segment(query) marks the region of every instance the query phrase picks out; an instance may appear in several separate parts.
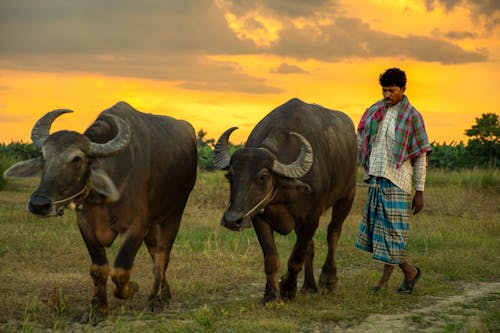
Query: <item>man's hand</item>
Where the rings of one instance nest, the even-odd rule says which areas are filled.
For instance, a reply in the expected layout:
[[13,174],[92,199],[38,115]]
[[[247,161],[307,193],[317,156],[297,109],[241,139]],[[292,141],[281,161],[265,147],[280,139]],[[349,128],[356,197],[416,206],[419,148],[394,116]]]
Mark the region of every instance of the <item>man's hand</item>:
[[420,212],[423,208],[424,204],[423,191],[416,191],[412,203],[412,210],[413,214],[416,214]]

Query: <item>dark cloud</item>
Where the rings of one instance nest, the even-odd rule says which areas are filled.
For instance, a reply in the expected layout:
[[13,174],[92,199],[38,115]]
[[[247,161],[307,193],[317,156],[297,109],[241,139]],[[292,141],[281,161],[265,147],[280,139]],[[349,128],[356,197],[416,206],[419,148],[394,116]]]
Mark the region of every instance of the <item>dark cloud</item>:
[[467,51],[449,42],[436,38],[412,35],[404,37],[370,29],[367,24],[356,18],[338,17],[332,25],[322,27],[319,33],[313,28],[298,29],[290,24],[282,33],[279,41],[269,52],[287,56],[291,56],[301,59],[319,59],[325,61],[335,61],[351,57],[359,57],[366,58],[399,56],[421,61],[439,62],[445,64],[453,64],[484,61],[488,59],[486,54],[472,51]]
[[62,54],[39,55],[34,62],[32,56],[19,54],[6,61],[0,61],[0,68],[5,68],[7,63],[16,63],[15,69],[25,69],[37,71],[51,71],[55,72],[78,71],[103,74],[120,77],[135,77],[179,82],[178,87],[194,90],[235,91],[246,93],[276,93],[281,91],[279,88],[272,86],[264,79],[244,74],[239,65],[233,62],[212,60],[206,57],[186,54],[171,54],[164,56],[129,53],[125,55],[103,54],[96,55]]
[[448,12],[454,10],[456,6],[460,5],[464,5],[471,8],[476,14],[479,14],[489,16],[495,15],[500,9],[500,1],[496,0],[425,0],[425,3],[428,10],[434,10],[437,4],[438,5],[444,8]]
[[301,17],[310,17],[317,13],[321,13],[328,9],[332,9],[334,5],[339,1],[335,0],[272,0],[233,0],[227,2],[231,9],[233,11],[240,15],[252,10],[267,10],[278,15],[292,18]]
[[0,4],[0,31],[1,53],[28,52],[32,53],[55,52],[67,53],[74,52],[82,53],[125,52],[132,50],[146,52],[200,52],[233,54],[238,53],[247,53],[253,51],[253,45],[250,41],[240,40],[228,27],[220,10],[209,1],[200,0],[180,1],[159,1],[155,0],[137,1],[126,0],[88,1],[80,0],[66,1],[56,0],[32,1],[2,0]]
[[291,65],[286,63],[281,63],[278,67],[271,69],[272,74],[273,73],[284,74],[302,74],[307,73],[306,71],[299,67],[295,65]]
[[455,40],[459,40],[471,38],[476,38],[477,36],[477,34],[471,32],[465,31],[450,31],[445,34],[445,36],[448,38]]
[[484,17],[485,19],[484,25],[487,30],[491,31],[500,25],[500,18],[498,17],[500,12],[500,0],[425,0],[425,5],[428,11],[432,11],[438,6],[442,7],[448,13],[454,10],[458,6],[465,6],[470,9],[471,15],[475,18],[480,17]]

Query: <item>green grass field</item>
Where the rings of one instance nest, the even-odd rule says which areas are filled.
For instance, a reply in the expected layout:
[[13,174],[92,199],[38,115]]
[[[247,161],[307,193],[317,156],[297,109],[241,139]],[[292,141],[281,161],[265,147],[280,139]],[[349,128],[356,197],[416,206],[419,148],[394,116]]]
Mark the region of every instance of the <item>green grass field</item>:
[[[200,173],[186,210],[175,244],[167,274],[173,295],[170,306],[161,313],[153,314],[142,311],[152,280],[152,264],[146,250],[142,247],[136,259],[132,278],[141,288],[132,300],[123,301],[113,298],[111,281],[108,287],[110,314],[108,319],[96,326],[79,324],[79,320],[91,297],[92,284],[89,274],[90,260],[78,230],[73,212],[68,212],[61,218],[39,219],[26,212],[24,208],[30,193],[37,185],[37,181],[10,181],[0,193],[0,331],[9,332],[67,331],[132,332],[311,332],[370,331],[395,316],[403,320],[401,330],[457,332],[482,324],[492,332],[500,331],[500,175],[498,170],[453,172],[429,170],[424,211],[412,219],[409,244],[409,261],[421,267],[423,274],[412,295],[400,295],[395,291],[403,278],[399,270],[393,275],[388,291],[376,296],[368,290],[377,283],[382,266],[353,246],[367,190],[359,186],[353,209],[345,222],[337,253],[339,282],[335,293],[299,294],[295,301],[262,306],[258,303],[263,295],[265,280],[261,250],[253,230],[233,232],[221,227],[219,221],[228,196],[228,186],[222,172]],[[329,213],[327,211],[316,234],[315,274],[318,278],[326,250],[325,236]],[[292,234],[285,237],[276,235],[284,274],[287,259],[296,237]],[[111,263],[119,246],[119,239],[107,252]],[[299,289],[302,281],[299,275]]]

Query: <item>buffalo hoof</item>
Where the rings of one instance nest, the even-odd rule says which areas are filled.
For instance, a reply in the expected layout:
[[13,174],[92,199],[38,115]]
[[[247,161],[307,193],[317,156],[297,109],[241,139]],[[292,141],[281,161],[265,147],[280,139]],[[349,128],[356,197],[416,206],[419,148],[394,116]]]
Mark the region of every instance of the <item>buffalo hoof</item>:
[[315,287],[307,286],[303,286],[301,289],[301,293],[304,294],[316,294],[318,292],[318,288],[314,286]]
[[295,299],[297,290],[297,287],[296,282],[292,281],[288,278],[284,278],[280,283],[280,294],[282,298],[287,300],[291,300]]
[[164,299],[158,295],[157,295],[152,298],[153,299],[148,300],[148,301],[145,307],[145,310],[151,312],[157,313],[163,311],[163,309],[169,306],[169,302],[168,298]]
[[276,304],[280,302],[281,300],[279,296],[275,295],[263,295],[265,296],[261,299],[260,304],[264,305],[269,304]]
[[319,282],[319,284],[320,288],[325,289],[328,291],[332,292],[335,291],[337,282],[337,278],[335,277],[327,277],[327,276],[322,274],[320,277]]
[[281,296],[283,300],[294,300],[296,297],[296,289],[292,289],[294,290],[284,290],[281,292]]
[[270,303],[278,303],[280,300],[280,295],[278,289],[273,287],[268,287],[270,288],[266,288],[264,296],[260,302],[263,305]]
[[107,308],[105,311],[101,311],[94,309],[91,308],[90,310],[85,312],[82,316],[80,322],[82,324],[90,324],[94,326],[95,326],[106,319],[107,315]]

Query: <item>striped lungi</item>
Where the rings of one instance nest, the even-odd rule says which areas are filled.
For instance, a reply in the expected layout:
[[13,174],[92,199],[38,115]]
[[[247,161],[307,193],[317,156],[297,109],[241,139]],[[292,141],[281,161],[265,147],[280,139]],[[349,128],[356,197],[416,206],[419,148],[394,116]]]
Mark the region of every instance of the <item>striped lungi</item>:
[[411,207],[411,195],[396,186],[387,179],[378,177],[370,177],[369,184],[376,184],[379,186],[370,187],[368,191],[368,199],[364,209],[359,231],[355,246],[360,249],[373,253],[373,258],[388,264],[398,265],[404,262],[406,257],[406,246],[409,227]]

